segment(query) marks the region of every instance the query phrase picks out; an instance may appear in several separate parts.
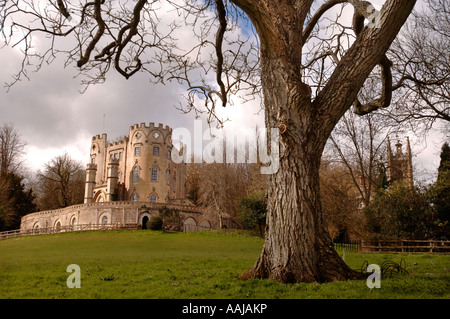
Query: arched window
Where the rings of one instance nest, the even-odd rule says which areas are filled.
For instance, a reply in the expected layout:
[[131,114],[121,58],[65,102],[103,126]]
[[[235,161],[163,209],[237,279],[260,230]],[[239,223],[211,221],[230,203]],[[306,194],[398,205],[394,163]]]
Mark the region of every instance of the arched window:
[[138,197],[136,193],[133,193],[131,196],[131,200],[133,201],[137,201],[138,199]]
[[151,194],[150,197],[150,202],[157,202],[157,196],[155,194]]
[[102,225],[107,225],[108,223],[108,217],[107,216],[103,216],[102,219]]
[[135,166],[133,170],[133,180],[134,182],[138,182],[139,180],[139,167],[137,166]]
[[154,182],[158,181],[158,169],[155,165],[155,167],[152,167],[151,174],[151,181],[156,181]]
[[72,229],[74,232],[77,228],[77,219],[75,218],[73,218],[71,223],[72,225]]

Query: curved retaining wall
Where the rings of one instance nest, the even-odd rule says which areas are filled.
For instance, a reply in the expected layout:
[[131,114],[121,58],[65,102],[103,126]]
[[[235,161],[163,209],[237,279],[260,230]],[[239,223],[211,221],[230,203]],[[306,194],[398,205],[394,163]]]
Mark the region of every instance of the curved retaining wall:
[[169,208],[176,208],[180,210],[181,222],[190,225],[189,230],[196,230],[200,228],[214,228],[218,227],[218,223],[216,219],[204,213],[201,208],[193,206],[173,204],[165,204],[145,202],[98,202],[95,203],[75,205],[61,209],[38,212],[29,214],[22,217],[21,224],[21,230],[29,230],[39,228],[44,228],[85,224],[103,224],[107,225],[142,224],[144,218],[159,214],[159,209],[165,206]]

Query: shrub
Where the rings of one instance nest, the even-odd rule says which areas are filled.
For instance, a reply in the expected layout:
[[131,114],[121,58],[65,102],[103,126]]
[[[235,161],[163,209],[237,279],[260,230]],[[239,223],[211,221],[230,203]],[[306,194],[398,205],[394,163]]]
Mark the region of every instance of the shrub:
[[147,225],[147,229],[154,230],[162,230],[163,226],[163,221],[161,217],[157,216],[153,216],[148,220]]

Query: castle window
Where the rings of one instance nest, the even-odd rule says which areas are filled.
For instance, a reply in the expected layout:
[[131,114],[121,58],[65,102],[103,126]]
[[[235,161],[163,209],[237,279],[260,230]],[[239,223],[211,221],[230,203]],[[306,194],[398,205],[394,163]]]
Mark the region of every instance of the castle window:
[[118,181],[120,184],[121,178],[121,172],[118,172]]
[[133,180],[134,182],[138,182],[139,180],[139,170],[138,166],[135,166],[134,170],[133,168]]
[[170,170],[167,170],[167,176],[166,177],[167,181],[167,185],[171,184],[170,183]]
[[138,199],[138,197],[136,193],[133,193],[131,196],[131,200],[133,201],[137,201]]
[[122,152],[119,152],[119,160],[122,160]]
[[157,200],[157,196],[155,194],[151,194],[153,195],[150,195],[150,202],[156,202]]
[[155,181],[154,182],[158,181],[158,168],[156,167],[152,167],[151,174],[151,181]]
[[168,150],[168,159],[171,160],[171,150]]
[[153,155],[155,156],[159,156],[159,147],[158,146],[154,146],[153,149]]
[[102,225],[107,225],[108,223],[108,217],[106,216],[105,215],[102,219]]
[[134,151],[134,155],[136,156],[140,156],[140,147],[135,147]]

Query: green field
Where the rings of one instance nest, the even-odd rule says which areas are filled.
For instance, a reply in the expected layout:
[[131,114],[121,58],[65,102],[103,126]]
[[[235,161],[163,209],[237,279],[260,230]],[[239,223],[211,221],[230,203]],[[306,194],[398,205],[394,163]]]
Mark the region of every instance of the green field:
[[[370,264],[381,264],[389,259],[399,263],[403,258],[409,274],[396,274],[391,278],[382,278],[380,289],[369,289],[364,281],[353,281],[318,284],[283,284],[269,280],[237,281],[236,277],[252,265],[260,253],[263,240],[245,233],[229,232],[225,234],[212,232],[181,233],[149,231],[99,231],[37,236],[0,240],[0,298],[201,298],[389,298],[450,298],[450,255],[414,255],[362,254],[345,251],[345,259],[351,268],[359,269],[365,260]],[[69,289],[65,283],[70,274],[66,270],[69,264],[78,264],[81,270],[81,288]]]

